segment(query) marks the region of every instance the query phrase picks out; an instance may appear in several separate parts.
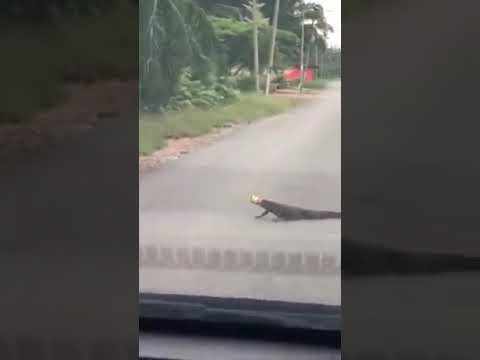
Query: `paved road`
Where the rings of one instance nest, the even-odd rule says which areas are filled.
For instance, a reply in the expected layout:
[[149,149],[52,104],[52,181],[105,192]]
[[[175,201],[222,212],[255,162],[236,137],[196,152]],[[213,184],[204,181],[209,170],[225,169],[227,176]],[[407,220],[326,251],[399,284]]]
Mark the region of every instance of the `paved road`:
[[141,264],[140,275],[140,290],[227,296],[252,297],[296,301],[340,303],[340,240],[341,222],[337,220],[278,223],[253,219],[262,211],[248,202],[249,197],[252,193],[281,202],[316,209],[341,210],[341,83],[334,83],[315,101],[291,112],[244,127],[235,129],[217,142],[183,157],[141,177],[139,200]]

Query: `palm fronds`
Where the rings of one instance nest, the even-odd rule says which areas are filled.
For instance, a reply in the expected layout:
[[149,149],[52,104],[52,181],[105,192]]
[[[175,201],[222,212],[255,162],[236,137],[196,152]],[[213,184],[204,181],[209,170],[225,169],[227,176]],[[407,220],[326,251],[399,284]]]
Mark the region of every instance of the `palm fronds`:
[[142,106],[152,109],[159,108],[165,105],[174,94],[183,69],[187,66],[191,66],[193,73],[203,80],[207,79],[208,75],[212,70],[212,63],[217,47],[218,42],[212,26],[203,10],[197,6],[190,0],[141,0],[140,5],[140,94]]

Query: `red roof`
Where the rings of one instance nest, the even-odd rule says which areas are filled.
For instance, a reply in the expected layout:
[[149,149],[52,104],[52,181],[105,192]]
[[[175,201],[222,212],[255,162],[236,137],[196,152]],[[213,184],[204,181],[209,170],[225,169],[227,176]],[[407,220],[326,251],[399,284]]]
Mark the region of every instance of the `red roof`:
[[[301,76],[301,71],[299,67],[293,67],[295,68],[291,68],[284,71],[284,79],[288,81],[300,80]],[[305,81],[313,81],[315,78],[315,73],[314,68],[310,67],[304,70],[304,77]]]

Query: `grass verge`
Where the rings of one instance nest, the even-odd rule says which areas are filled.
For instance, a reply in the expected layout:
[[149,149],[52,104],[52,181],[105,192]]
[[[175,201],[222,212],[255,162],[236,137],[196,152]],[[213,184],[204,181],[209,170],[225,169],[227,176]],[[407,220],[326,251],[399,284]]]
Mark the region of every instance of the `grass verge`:
[[319,79],[318,80],[308,81],[304,83],[304,87],[305,89],[318,90],[326,88],[329,80]]
[[139,153],[142,155],[148,155],[162,148],[165,144],[167,139],[173,138],[190,137],[194,137],[209,133],[214,127],[221,127],[229,123],[236,124],[248,122],[275,115],[286,111],[291,108],[300,104],[305,100],[283,97],[264,96],[253,94],[240,95],[240,99],[233,103],[204,110],[194,108],[182,111],[174,112],[169,112],[162,114],[140,114],[139,133]]

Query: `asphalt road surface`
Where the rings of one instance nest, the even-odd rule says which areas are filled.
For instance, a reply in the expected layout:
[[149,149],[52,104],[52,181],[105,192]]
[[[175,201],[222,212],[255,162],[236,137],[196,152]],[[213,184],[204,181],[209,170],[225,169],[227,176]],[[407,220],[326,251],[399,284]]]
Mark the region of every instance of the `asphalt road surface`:
[[341,221],[338,219],[319,221],[273,222],[271,215],[259,220],[253,218],[263,211],[249,202],[250,195],[254,194],[279,202],[311,209],[339,211],[341,206],[341,84],[333,83],[315,100],[288,113],[233,130],[216,142],[141,176],[139,195],[140,255],[140,291],[254,298],[340,304],[340,277]]

